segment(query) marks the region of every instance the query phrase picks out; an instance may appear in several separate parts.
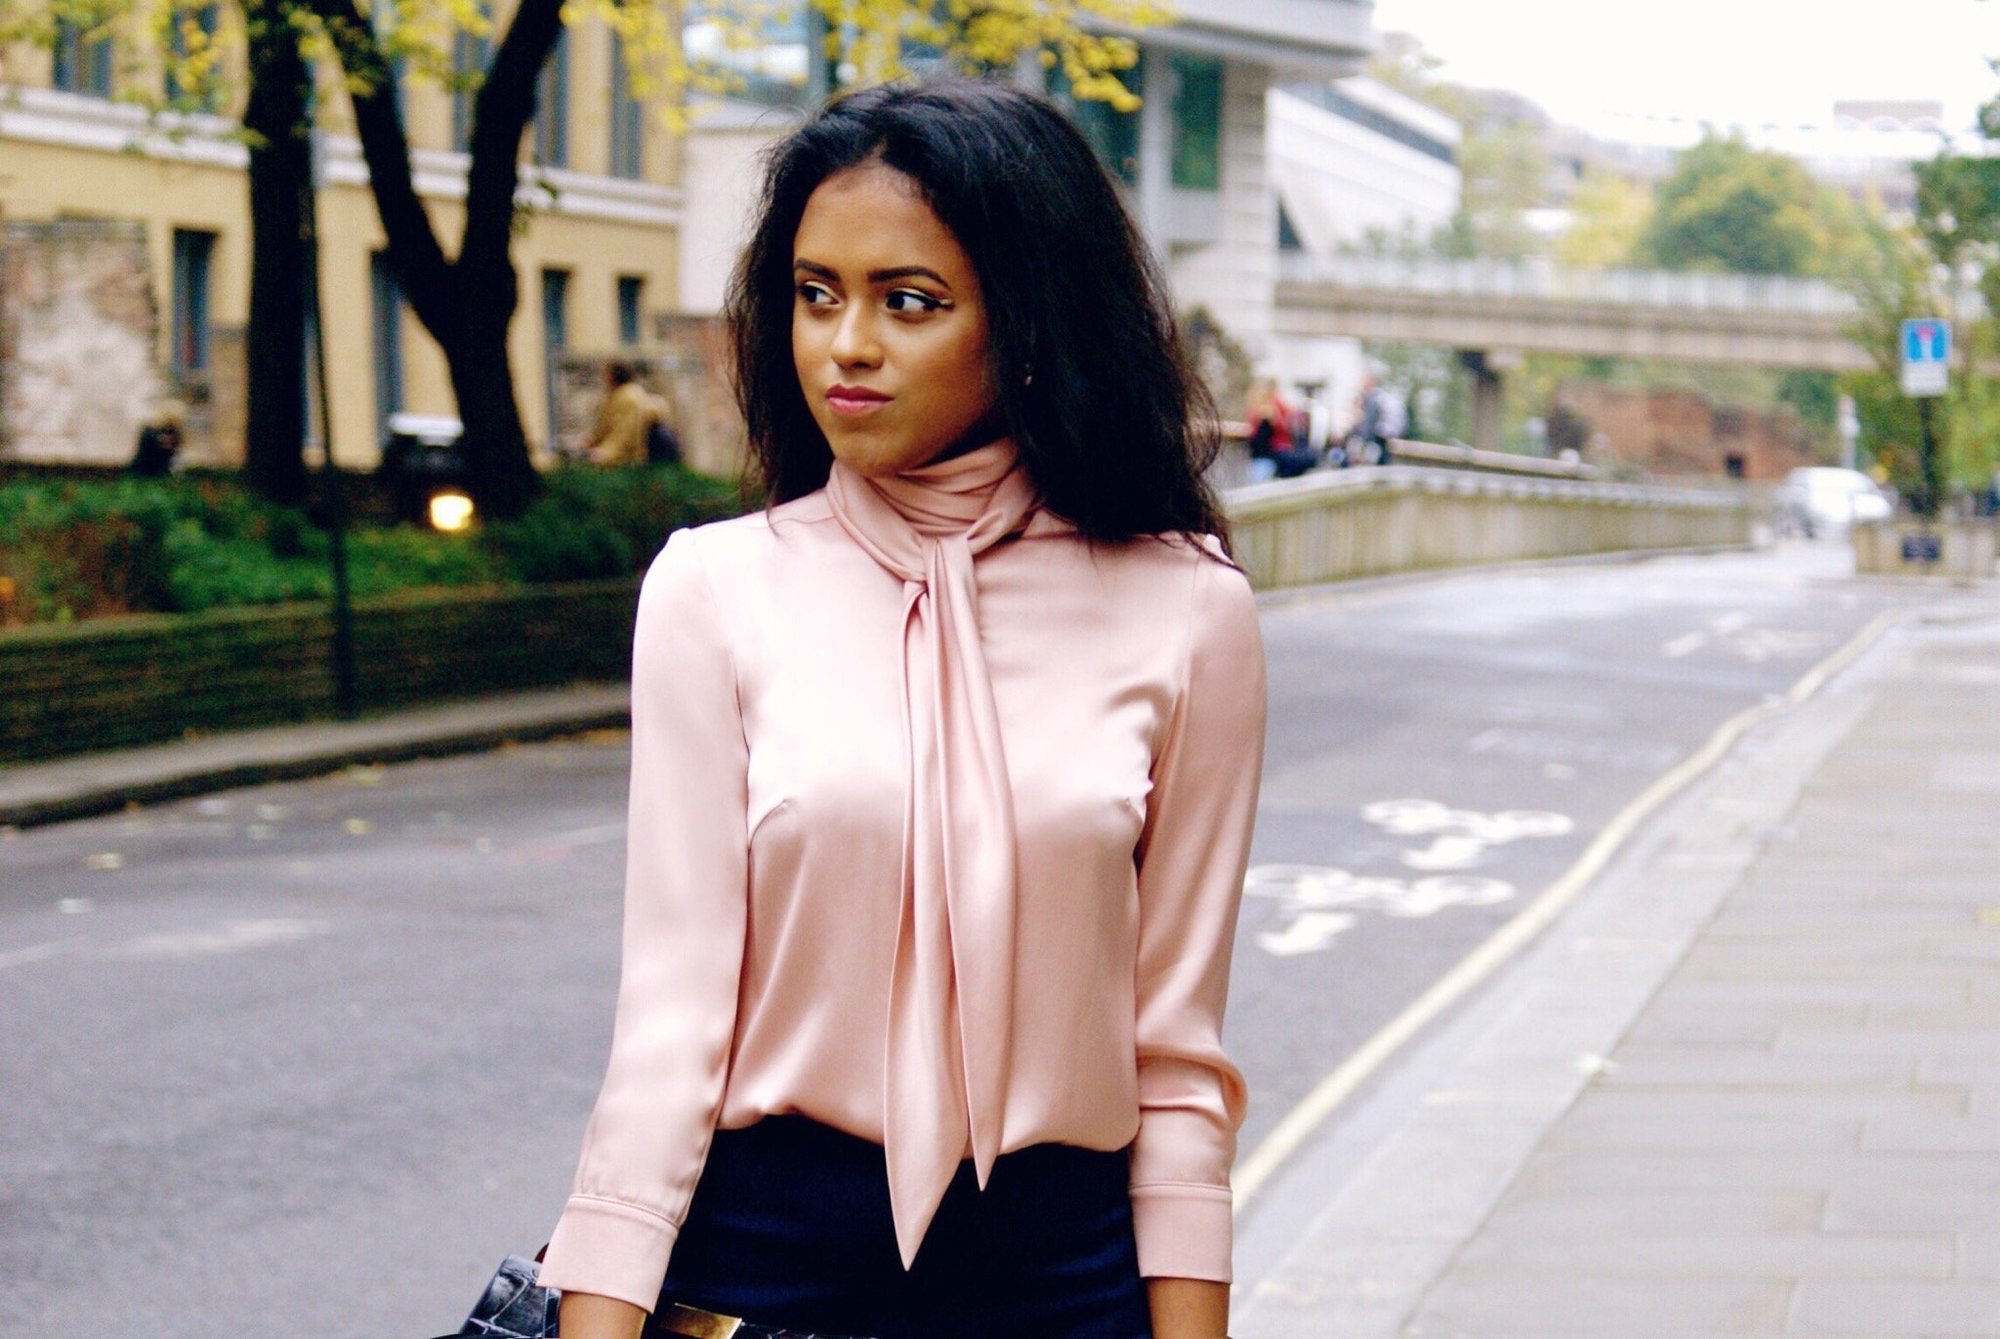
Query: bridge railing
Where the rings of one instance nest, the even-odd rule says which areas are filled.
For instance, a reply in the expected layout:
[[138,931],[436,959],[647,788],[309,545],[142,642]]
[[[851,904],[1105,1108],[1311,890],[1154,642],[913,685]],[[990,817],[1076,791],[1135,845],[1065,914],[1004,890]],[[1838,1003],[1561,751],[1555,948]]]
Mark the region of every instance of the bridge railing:
[[1349,289],[1697,310],[1777,312],[1821,316],[1851,316],[1858,308],[1851,294],[1823,280],[1786,277],[1607,269],[1572,269],[1537,259],[1522,261],[1414,259],[1354,255],[1329,257],[1292,253],[1280,257],[1281,281]]

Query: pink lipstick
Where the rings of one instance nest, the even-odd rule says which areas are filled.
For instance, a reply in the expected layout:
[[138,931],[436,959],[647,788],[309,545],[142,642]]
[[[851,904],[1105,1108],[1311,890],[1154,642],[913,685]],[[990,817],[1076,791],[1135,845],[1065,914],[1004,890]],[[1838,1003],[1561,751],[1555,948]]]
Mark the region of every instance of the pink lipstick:
[[826,393],[826,401],[835,414],[846,416],[863,414],[889,402],[892,397],[880,392],[865,388],[842,385],[834,385]]

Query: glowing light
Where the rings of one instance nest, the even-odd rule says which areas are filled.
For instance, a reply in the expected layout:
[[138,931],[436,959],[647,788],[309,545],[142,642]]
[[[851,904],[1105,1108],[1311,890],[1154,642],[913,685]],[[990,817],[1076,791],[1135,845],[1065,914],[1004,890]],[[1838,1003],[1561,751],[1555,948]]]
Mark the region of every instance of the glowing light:
[[428,508],[429,521],[432,527],[443,532],[455,532],[464,530],[470,525],[474,514],[474,506],[470,498],[459,492],[445,492],[432,496]]

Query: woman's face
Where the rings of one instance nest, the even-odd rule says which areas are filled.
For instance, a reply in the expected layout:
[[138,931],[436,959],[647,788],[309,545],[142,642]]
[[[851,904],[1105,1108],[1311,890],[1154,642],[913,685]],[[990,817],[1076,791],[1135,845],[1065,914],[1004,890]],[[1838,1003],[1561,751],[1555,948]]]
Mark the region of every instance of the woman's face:
[[879,163],[866,163],[832,174],[810,195],[794,242],[792,347],[801,389],[836,458],[863,475],[878,476],[904,471],[995,438],[987,421],[997,399],[988,368],[988,322],[974,268],[953,234],[933,212],[910,177]]

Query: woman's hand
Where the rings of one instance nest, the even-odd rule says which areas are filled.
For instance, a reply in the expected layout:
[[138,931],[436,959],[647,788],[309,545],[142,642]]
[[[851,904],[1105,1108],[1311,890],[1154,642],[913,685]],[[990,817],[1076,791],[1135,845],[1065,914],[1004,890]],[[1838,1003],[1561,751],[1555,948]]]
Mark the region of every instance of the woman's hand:
[[559,1333],[566,1339],[639,1339],[643,1330],[647,1312],[627,1302],[599,1295],[564,1292],[559,1303]]
[[1176,1278],[1148,1278],[1146,1282],[1154,1339],[1226,1339],[1228,1321],[1229,1287],[1224,1283]]

